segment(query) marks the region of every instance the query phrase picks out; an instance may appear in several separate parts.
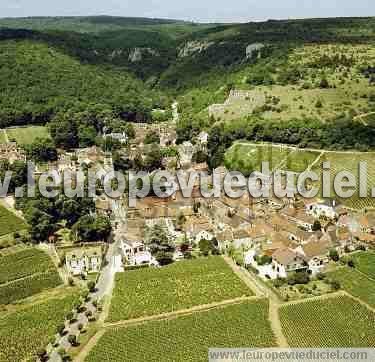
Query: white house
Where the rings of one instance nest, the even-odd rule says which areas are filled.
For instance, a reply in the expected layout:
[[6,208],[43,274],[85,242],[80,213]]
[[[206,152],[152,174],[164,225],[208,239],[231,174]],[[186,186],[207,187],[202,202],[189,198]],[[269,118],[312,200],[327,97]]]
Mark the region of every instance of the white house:
[[259,265],[256,258],[262,254],[260,247],[256,248],[254,248],[244,253],[244,263],[246,266],[250,266],[258,271],[258,276],[264,279],[276,279],[278,276],[277,272],[272,263],[261,265]]
[[248,249],[254,244],[253,239],[252,240],[250,233],[243,229],[239,229],[233,232],[233,247],[236,249]]
[[139,241],[123,241],[120,247],[126,264],[131,265],[135,265],[152,264],[154,260],[150,252],[148,251],[143,242]]
[[126,143],[128,142],[128,138],[125,132],[121,132],[123,133],[112,133],[103,135],[103,138],[111,138],[111,139],[119,141],[121,143]]
[[[274,276],[281,278],[286,278],[288,275],[288,273],[299,271],[305,271],[309,268],[303,256],[296,252],[288,248],[281,248],[276,251],[272,256],[272,267],[274,271]],[[275,279],[271,275],[271,279]]]
[[203,230],[202,229],[195,237],[195,242],[198,244],[201,240],[205,240],[212,241],[214,237],[209,231]]
[[318,203],[314,203],[306,205],[306,213],[313,216],[317,218],[327,218],[332,220],[337,218],[339,216],[338,215],[335,209],[336,207],[336,203],[334,200],[331,204],[331,202]]
[[65,257],[65,263],[68,271],[74,276],[85,274],[95,273],[99,272],[101,267],[102,261],[102,254],[101,247],[96,247],[92,248],[86,249],[83,248],[74,250],[67,253]]
[[314,277],[318,273],[323,271],[329,262],[329,250],[331,249],[332,245],[328,234],[326,234],[317,241],[311,241],[304,245],[299,246],[295,251],[304,257],[308,264],[308,268]]

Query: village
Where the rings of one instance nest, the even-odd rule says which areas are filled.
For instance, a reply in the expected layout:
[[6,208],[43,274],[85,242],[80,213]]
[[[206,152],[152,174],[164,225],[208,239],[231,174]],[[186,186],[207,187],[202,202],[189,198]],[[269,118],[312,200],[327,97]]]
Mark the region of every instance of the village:
[[[184,198],[184,190],[178,189],[169,198],[159,198],[153,195],[137,200],[136,207],[129,207],[126,196],[114,201],[101,192],[97,195],[95,201],[96,213],[110,218],[113,229],[112,239],[115,246],[109,259],[117,273],[137,268],[156,267],[186,259],[219,254],[230,256],[236,263],[271,285],[287,285],[297,274],[307,276],[308,280],[316,280],[321,274],[330,269],[330,262],[358,250],[365,250],[375,243],[375,214],[371,212],[353,212],[333,200],[305,199],[298,197],[281,199],[276,197],[254,199],[247,192],[243,197],[234,199],[227,196],[204,198],[197,183],[190,198]],[[130,142],[125,133],[104,135],[103,137],[115,139],[123,145],[121,153],[132,159],[143,156],[155,144],[145,144],[145,138],[153,138],[161,150],[168,150],[162,160],[161,167],[173,173],[178,170],[188,174],[195,171],[209,171],[203,156],[207,150],[208,134],[203,132],[191,142],[176,145],[176,133],[173,126],[134,124],[135,136]],[[73,242],[64,237],[64,232],[60,231],[50,239],[69,277],[97,280],[106,260],[108,243]],[[60,152],[57,162],[51,162],[35,171],[36,177],[46,170],[62,173],[68,170],[75,172],[82,168],[103,169],[108,173],[114,169],[112,155],[95,146],[70,152]],[[8,144],[1,153],[7,158],[24,159],[24,153],[14,145]],[[221,166],[216,172],[225,175],[228,170]]]

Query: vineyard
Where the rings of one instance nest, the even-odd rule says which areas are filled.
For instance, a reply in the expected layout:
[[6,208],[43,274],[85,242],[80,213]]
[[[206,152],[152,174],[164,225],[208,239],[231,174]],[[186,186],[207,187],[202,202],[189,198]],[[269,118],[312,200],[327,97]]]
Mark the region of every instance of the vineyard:
[[54,266],[47,254],[40,250],[33,248],[29,248],[19,252],[0,257],[0,284],[5,283],[28,276],[38,273],[44,272],[50,269],[54,269]]
[[192,307],[198,305],[211,303],[239,297],[253,295],[252,291],[237,277],[221,257],[210,257],[208,258],[181,262],[159,269],[144,269],[136,271],[132,271],[122,274],[117,274],[115,287],[113,295],[109,317],[110,322],[164,313]]
[[[262,162],[269,162],[270,170],[279,170],[300,173],[310,168],[319,176],[319,182],[315,185],[320,187],[320,197],[322,192],[321,182],[322,162],[330,162],[331,178],[331,197],[336,199],[346,206],[356,209],[375,208],[375,202],[371,195],[372,188],[375,187],[375,166],[374,161],[375,153],[329,152],[324,153],[319,150],[307,150],[285,146],[266,144],[257,144],[249,142],[236,142],[233,146],[228,149],[225,155],[225,166],[232,171],[239,171],[247,176],[256,171],[260,171]],[[333,184],[334,179],[337,174],[343,171],[348,171],[356,177],[357,182],[356,191],[352,197],[345,199],[336,196]],[[368,194],[366,198],[359,198],[359,168],[360,162],[367,162],[367,186]]]
[[373,333],[375,326],[375,314],[364,306],[356,302],[351,297],[341,296],[343,297],[332,298],[316,301],[309,301],[286,306],[280,308],[280,317],[283,329],[288,341],[290,347],[299,348],[308,348],[319,347],[323,348],[346,347],[375,347],[375,334]]
[[0,236],[2,236],[6,235],[26,229],[27,226],[25,222],[3,206],[1,204],[0,207]]
[[[365,274],[369,277],[373,279],[375,279],[375,253],[365,252],[360,252],[362,253],[355,254],[354,257],[356,268],[357,269],[361,272]],[[375,280],[374,283],[375,285]]]
[[[319,174],[321,171],[321,164],[324,162],[330,162],[331,178],[331,195],[335,196],[333,182],[335,177],[339,172],[348,171],[356,177],[357,182],[356,191],[352,197],[344,199],[336,198],[337,200],[341,202],[346,206],[356,209],[374,208],[375,206],[374,198],[371,197],[371,190],[375,185],[375,165],[373,161],[375,156],[375,153],[364,153],[360,154],[346,153],[328,153],[322,156],[320,161],[313,170]],[[360,162],[366,162],[367,166],[367,182],[368,198],[359,198],[359,168]]]
[[242,172],[247,175],[248,175],[254,171],[260,171],[262,162],[269,162],[270,170],[281,170],[299,173],[304,171],[320,157],[322,151],[309,151],[301,149],[284,146],[268,144],[256,144],[248,142],[237,142],[226,152],[225,159],[225,164],[228,169]]
[[6,305],[42,292],[43,291],[54,288],[58,286],[62,283],[60,277],[56,271],[52,271],[38,274],[3,285],[0,285],[0,304]]
[[207,361],[208,348],[213,347],[272,347],[277,345],[268,320],[268,302],[264,301],[246,302],[240,304],[198,313],[174,319],[152,322],[133,327],[112,329],[106,332],[97,345],[90,353],[87,359],[88,362],[157,361]]
[[364,275],[353,269],[347,268],[341,268],[329,274],[332,278],[339,281],[343,289],[355,297],[359,298],[370,306],[375,308],[375,281],[370,279]]
[[52,299],[16,312],[0,316],[0,361],[20,361],[32,358],[40,348],[44,348],[48,343],[51,337],[55,334],[57,326],[63,322],[67,313],[71,311],[76,298],[72,296],[67,296],[60,299]]
[[288,156],[292,151],[291,149],[273,145],[257,145],[245,142],[237,142],[229,149],[227,151],[225,155],[225,166],[232,171],[239,171],[248,176],[255,171],[261,171],[262,166],[262,162],[268,162],[270,170],[277,168]]
[[0,304],[8,304],[28,297],[48,289],[56,287],[62,283],[56,269],[48,255],[42,251],[34,248],[29,248],[0,257]]

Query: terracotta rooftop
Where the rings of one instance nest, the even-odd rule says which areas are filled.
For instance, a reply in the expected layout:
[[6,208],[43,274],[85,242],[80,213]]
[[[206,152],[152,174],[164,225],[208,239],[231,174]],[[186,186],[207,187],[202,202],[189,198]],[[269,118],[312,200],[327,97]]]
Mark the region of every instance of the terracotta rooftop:
[[275,260],[280,264],[286,266],[291,264],[295,262],[303,260],[303,258],[295,252],[288,248],[281,248],[276,251],[272,256],[274,260]]
[[330,247],[330,243],[321,240],[317,242],[312,241],[302,247],[302,248],[307,259],[309,260],[315,257],[324,256],[328,254]]

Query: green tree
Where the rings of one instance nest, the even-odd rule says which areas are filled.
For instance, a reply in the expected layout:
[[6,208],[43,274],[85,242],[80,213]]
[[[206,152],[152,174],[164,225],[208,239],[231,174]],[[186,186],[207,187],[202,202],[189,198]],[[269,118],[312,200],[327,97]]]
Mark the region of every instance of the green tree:
[[329,251],[329,255],[330,259],[336,262],[338,262],[340,258],[338,253],[336,249],[332,249]]

